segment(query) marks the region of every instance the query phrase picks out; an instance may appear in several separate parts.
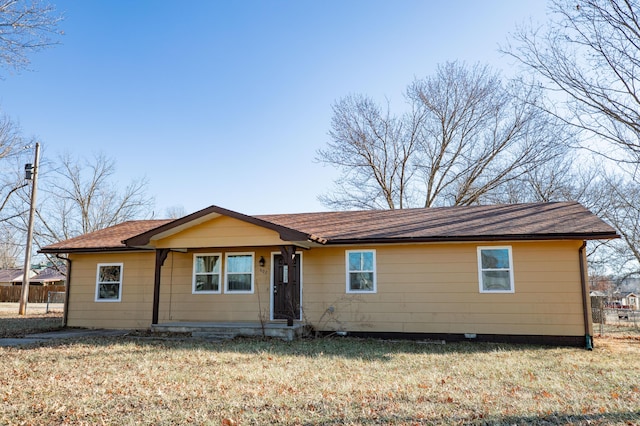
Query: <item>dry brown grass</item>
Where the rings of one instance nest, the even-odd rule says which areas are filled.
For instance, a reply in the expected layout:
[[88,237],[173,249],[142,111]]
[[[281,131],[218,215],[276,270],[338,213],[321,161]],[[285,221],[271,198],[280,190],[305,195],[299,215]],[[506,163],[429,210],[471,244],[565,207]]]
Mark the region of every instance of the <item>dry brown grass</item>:
[[33,314],[29,313],[25,316],[17,316],[17,307],[15,312],[4,312],[0,311],[0,338],[19,337],[23,337],[28,334],[55,330],[62,328],[62,312],[56,312],[37,314]]
[[156,339],[130,336],[122,338],[85,339],[29,348],[0,348],[4,368],[0,370],[0,424],[210,424],[215,425],[284,424],[640,424],[640,359],[637,340],[597,339],[595,351],[572,348],[552,348],[473,343],[437,345],[344,338],[305,340],[289,343],[272,340],[239,340],[217,343],[185,339]]

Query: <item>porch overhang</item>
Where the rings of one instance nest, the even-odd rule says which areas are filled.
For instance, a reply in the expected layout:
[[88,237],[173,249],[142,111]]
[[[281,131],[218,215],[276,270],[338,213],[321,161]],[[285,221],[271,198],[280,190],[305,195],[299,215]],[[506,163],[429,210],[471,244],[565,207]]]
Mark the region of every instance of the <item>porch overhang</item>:
[[[256,217],[243,214],[216,206],[212,206],[162,225],[145,232],[122,241],[127,248],[148,249],[167,248],[158,243],[163,239],[177,234],[190,228],[223,216],[232,218],[276,232],[281,240],[275,245],[288,244],[307,249],[326,244],[326,240],[322,238],[264,220]],[[244,246],[272,246],[274,242],[265,243],[258,242],[254,244],[244,244]],[[208,244],[207,247],[216,247],[216,245]],[[188,247],[178,247],[184,250]]]

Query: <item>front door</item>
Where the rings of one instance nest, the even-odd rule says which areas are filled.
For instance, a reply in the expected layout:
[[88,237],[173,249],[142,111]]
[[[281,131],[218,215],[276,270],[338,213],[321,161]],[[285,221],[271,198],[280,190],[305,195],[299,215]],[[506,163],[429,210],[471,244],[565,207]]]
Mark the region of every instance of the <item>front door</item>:
[[[300,264],[301,260],[300,255],[296,253],[292,267],[294,268],[293,274],[289,274],[288,268],[281,253],[274,255],[273,268],[273,319],[289,319],[293,316],[294,320],[300,320],[300,298],[301,294],[300,287]],[[290,279],[291,275],[294,279]]]

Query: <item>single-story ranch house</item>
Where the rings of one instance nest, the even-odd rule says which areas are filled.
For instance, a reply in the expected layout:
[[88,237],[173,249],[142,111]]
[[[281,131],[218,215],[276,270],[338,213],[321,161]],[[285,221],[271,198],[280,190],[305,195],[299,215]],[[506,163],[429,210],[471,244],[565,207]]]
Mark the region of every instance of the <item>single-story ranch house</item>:
[[41,252],[69,258],[65,325],[77,327],[135,329],[160,329],[164,326],[249,325],[297,330],[304,324],[320,332],[360,335],[558,344],[591,347],[592,328],[585,251],[586,240],[618,238],[616,231],[577,202],[549,203],[265,215],[251,216],[213,206],[175,220],[149,220],[131,221],[44,247]]

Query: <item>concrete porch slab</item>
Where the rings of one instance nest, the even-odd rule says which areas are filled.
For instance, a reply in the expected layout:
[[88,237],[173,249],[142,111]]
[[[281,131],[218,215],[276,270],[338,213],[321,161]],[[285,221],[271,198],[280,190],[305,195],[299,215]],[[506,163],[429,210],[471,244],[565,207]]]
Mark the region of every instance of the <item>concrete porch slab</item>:
[[208,338],[222,338],[231,339],[237,337],[273,337],[282,339],[286,341],[291,341],[303,335],[304,324],[296,323],[292,326],[287,326],[286,323],[279,323],[239,322],[166,322],[168,323],[155,324],[151,325],[151,331],[156,332],[167,332],[190,333],[193,337]]

